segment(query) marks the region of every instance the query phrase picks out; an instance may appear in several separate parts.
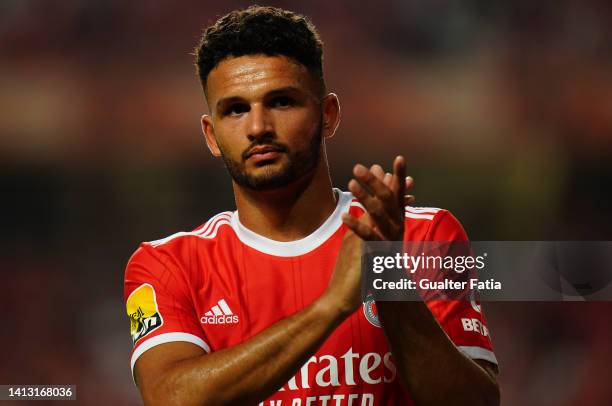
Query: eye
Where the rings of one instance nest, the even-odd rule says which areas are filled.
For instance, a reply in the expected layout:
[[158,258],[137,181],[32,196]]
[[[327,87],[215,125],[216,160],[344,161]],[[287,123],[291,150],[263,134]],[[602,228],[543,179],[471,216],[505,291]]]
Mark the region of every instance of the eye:
[[236,103],[231,105],[229,105],[225,110],[224,108],[223,114],[227,116],[230,115],[239,115],[248,111],[249,110],[249,106],[245,104],[240,103]]
[[278,96],[273,99],[271,103],[272,107],[277,108],[291,107],[294,103],[294,101],[291,97],[285,96]]

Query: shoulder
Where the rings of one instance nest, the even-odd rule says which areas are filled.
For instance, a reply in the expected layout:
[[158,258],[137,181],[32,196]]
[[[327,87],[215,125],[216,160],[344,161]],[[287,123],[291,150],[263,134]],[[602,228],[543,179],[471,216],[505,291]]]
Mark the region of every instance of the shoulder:
[[178,232],[164,238],[151,241],[142,242],[129,259],[125,271],[124,279],[126,297],[136,288],[145,283],[154,284],[156,292],[163,285],[165,289],[176,288],[187,284],[197,272],[198,268],[191,266],[194,248],[205,254],[212,254],[218,238],[226,231],[224,227],[230,225],[233,212],[222,212],[212,217],[203,224],[197,227],[192,231],[184,231]]
[[181,231],[160,239],[143,242],[134,255],[136,255],[140,252],[148,252],[155,256],[164,257],[183,257],[189,254],[190,249],[193,247],[193,242],[203,243],[202,246],[198,246],[199,249],[206,249],[206,246],[213,246],[216,241],[226,232],[228,228],[231,229],[231,224],[234,213],[230,211],[224,211],[213,216],[205,222],[191,231]]
[[205,239],[212,240],[216,238],[224,225],[231,225],[232,218],[234,213],[230,211],[226,211],[217,214],[212,217],[203,224],[190,231],[181,231],[160,239],[142,243],[144,244],[156,248],[164,246],[168,247],[185,241],[191,238]]
[[189,257],[192,248],[194,240],[205,243],[197,248],[206,250],[207,246],[214,246],[215,241],[226,231],[224,225],[231,229],[231,224],[233,212],[227,211],[216,214],[192,231],[181,231],[160,239],[142,242],[130,258],[128,262],[128,268],[132,267],[139,264],[165,267],[167,263],[180,263],[184,259]]
[[433,240],[444,241],[467,240],[467,235],[463,227],[457,218],[449,211],[445,209],[432,207],[418,207],[406,206],[405,213],[405,219],[406,239],[415,240]]

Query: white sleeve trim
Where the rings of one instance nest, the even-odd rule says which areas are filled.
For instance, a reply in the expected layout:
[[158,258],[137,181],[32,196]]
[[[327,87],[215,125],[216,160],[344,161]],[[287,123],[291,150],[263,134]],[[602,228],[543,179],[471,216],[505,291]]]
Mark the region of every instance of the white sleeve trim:
[[473,359],[480,359],[488,361],[493,363],[497,365],[498,362],[493,352],[484,348],[476,346],[458,346],[457,348],[467,356]]
[[202,348],[208,353],[211,353],[210,348],[206,342],[199,337],[192,334],[181,332],[172,332],[158,335],[143,342],[136,348],[131,357],[131,364],[132,376],[134,376],[134,367],[137,360],[144,352],[158,345],[170,342],[176,342],[180,341],[192,343]]

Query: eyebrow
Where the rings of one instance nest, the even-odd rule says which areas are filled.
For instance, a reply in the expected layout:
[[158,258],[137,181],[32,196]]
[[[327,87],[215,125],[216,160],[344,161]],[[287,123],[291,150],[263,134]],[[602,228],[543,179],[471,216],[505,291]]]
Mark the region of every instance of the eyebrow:
[[237,102],[243,101],[244,99],[238,96],[230,96],[232,97],[220,98],[216,104],[217,109],[221,109],[223,106],[231,104]]
[[[273,96],[281,94],[294,93],[302,93],[303,91],[299,88],[292,86],[287,86],[285,87],[279,88],[272,90],[265,94],[265,98],[273,97]],[[228,96],[230,97],[220,98],[216,104],[217,109],[221,109],[224,106],[237,102],[243,102],[245,98],[238,96]]]

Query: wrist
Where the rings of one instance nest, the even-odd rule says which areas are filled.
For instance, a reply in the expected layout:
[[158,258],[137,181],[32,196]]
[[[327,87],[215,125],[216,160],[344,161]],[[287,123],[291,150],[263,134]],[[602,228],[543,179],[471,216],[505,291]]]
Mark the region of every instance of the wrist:
[[314,303],[318,310],[326,315],[331,317],[338,324],[340,323],[354,312],[356,308],[347,303],[343,300],[339,300],[337,295],[325,291]]

